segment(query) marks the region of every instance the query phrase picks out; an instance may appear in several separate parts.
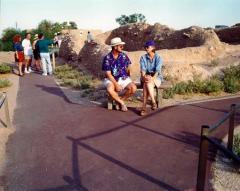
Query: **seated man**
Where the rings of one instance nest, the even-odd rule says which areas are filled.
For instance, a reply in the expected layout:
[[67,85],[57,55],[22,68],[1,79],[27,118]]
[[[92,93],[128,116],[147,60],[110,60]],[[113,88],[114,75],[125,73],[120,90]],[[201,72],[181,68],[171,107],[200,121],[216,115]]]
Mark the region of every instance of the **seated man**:
[[[104,86],[106,87],[109,94],[120,106],[121,107],[121,111],[125,111],[124,112],[128,110],[126,104],[125,106],[124,100],[133,95],[137,89],[135,84],[134,84],[130,78],[130,68],[131,62],[127,55],[123,53],[123,49],[125,42],[121,42],[123,41],[118,37],[111,39],[111,43],[110,45],[112,48],[111,52],[106,55],[103,60],[102,69],[105,73],[106,77],[104,80]],[[118,93],[123,93],[120,97]]]

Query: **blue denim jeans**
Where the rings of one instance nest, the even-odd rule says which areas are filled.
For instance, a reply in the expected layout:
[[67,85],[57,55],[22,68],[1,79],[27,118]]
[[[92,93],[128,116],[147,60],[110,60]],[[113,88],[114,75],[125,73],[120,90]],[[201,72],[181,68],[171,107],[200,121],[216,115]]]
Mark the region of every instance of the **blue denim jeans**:
[[51,75],[52,73],[52,66],[50,58],[50,54],[48,53],[40,53],[42,65],[43,73],[44,74],[46,75],[47,73]]

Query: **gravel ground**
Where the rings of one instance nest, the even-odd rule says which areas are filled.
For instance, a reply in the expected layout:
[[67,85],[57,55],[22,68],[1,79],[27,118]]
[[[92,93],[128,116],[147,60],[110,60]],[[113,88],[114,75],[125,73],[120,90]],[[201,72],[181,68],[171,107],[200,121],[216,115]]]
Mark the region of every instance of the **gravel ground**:
[[[232,164],[230,160],[223,156],[223,154],[219,152],[217,156],[216,161],[212,166],[213,177],[212,182],[214,188],[218,191],[239,191],[240,189],[240,166],[234,165]],[[239,126],[235,129],[235,133],[240,133],[240,126]],[[225,143],[227,139],[227,135],[224,139],[224,141]]]

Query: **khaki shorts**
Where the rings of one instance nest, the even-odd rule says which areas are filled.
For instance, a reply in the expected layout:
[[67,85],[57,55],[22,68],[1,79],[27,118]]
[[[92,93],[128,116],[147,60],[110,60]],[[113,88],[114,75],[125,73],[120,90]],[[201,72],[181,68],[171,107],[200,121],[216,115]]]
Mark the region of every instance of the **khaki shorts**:
[[[130,77],[125,78],[127,79],[118,78],[120,79],[116,82],[124,89],[131,83],[132,83],[132,79],[131,81]],[[109,84],[113,84],[112,81],[111,81],[107,78],[106,77],[103,81],[103,85],[107,88]]]

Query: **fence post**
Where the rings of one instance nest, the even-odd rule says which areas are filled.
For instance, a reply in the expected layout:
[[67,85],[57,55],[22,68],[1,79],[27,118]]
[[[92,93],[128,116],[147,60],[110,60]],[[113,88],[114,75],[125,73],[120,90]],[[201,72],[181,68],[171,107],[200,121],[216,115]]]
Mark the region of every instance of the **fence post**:
[[209,132],[209,126],[207,125],[203,125],[201,128],[201,132],[200,147],[199,156],[198,167],[197,184],[197,191],[204,191],[205,182],[206,172],[207,163],[208,151],[208,144],[209,144],[207,139]]
[[231,111],[230,109],[231,114],[229,120],[229,128],[228,137],[228,141],[227,148],[232,151],[233,144],[234,128],[235,113],[236,111],[236,104],[232,104],[231,107]]
[[53,70],[55,70],[55,57],[54,46],[52,44],[52,51],[53,49],[52,54],[52,58],[53,66]]
[[5,114],[7,127],[11,127],[11,123],[10,116],[9,112],[8,103],[7,93],[5,92],[4,91],[5,97],[4,105],[5,109]]

